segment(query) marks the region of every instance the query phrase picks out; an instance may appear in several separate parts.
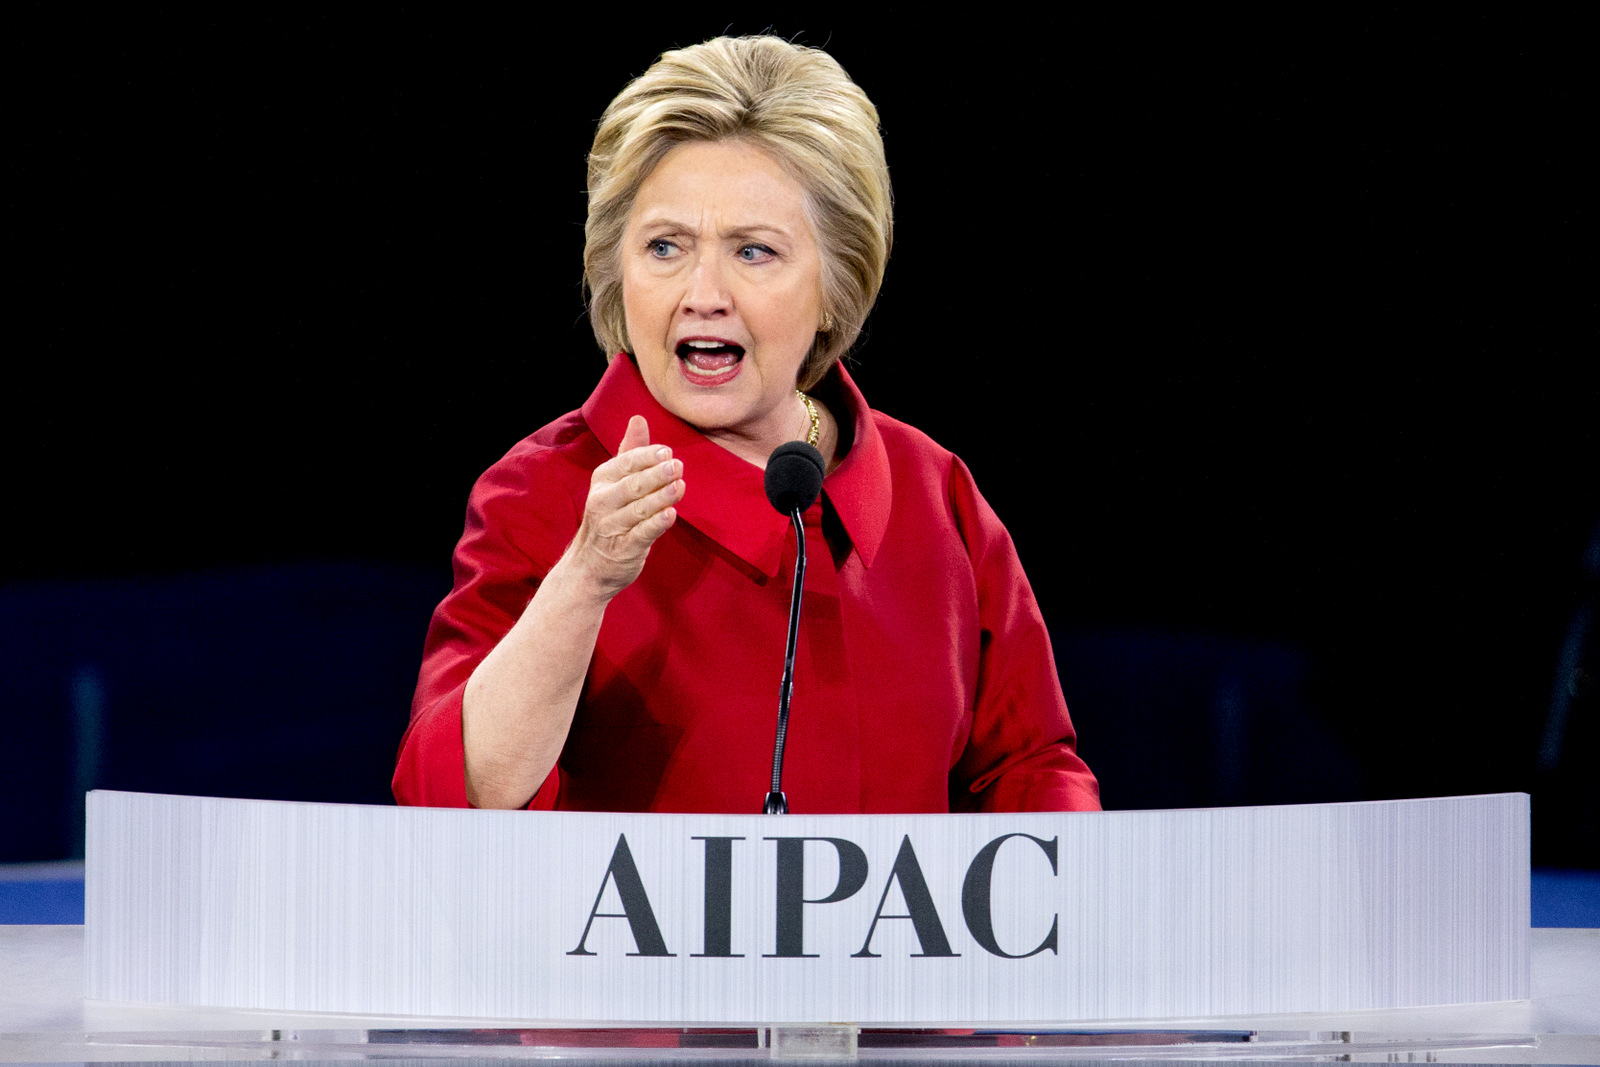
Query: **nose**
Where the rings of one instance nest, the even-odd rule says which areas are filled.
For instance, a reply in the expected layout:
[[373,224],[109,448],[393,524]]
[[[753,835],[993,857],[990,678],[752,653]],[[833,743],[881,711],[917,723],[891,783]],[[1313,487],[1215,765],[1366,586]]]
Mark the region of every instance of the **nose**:
[[726,282],[720,256],[712,253],[697,255],[688,279],[688,284],[680,303],[680,314],[690,318],[716,318],[724,316],[731,311],[732,301]]

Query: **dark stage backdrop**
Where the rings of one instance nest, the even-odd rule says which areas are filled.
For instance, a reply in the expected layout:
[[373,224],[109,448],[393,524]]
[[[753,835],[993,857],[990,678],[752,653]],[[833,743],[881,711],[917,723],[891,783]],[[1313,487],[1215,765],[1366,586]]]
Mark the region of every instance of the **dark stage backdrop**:
[[[32,786],[8,786],[0,859],[44,858],[72,836],[70,812],[23,842],[28,812],[87,783],[381,801],[429,604],[448,587],[448,560],[471,481],[514,442],[583,400],[604,365],[584,318],[580,281],[586,144],[607,100],[667,46],[766,28],[829,48],[880,107],[897,200],[896,243],[882,297],[850,366],[871,401],[962,454],[1016,540],[1052,629],[1084,751],[1115,807],[1532,790],[1542,862],[1600,864],[1592,649],[1572,637],[1595,587],[1582,580],[1600,514],[1594,326],[1592,98],[1573,23],[1475,7],[1432,21],[1367,15],[1266,21],[1055,16],[998,24],[920,26],[920,8],[878,17],[627,17],[601,10],[581,34],[539,22],[425,14],[39,22],[18,33],[9,160],[12,227],[3,471],[8,549],[0,559],[0,622],[10,628],[4,714]],[[286,637],[311,589],[339,627]],[[327,716],[352,746],[329,766]],[[233,656],[272,685],[228,681]],[[162,625],[214,636],[152,642]]]

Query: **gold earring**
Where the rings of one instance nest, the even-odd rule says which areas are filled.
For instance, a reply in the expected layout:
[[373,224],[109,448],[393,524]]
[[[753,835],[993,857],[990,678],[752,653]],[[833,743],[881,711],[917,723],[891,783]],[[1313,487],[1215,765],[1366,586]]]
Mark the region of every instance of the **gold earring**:
[[832,331],[834,324],[833,319],[830,313],[824,311],[817,332],[826,334]]

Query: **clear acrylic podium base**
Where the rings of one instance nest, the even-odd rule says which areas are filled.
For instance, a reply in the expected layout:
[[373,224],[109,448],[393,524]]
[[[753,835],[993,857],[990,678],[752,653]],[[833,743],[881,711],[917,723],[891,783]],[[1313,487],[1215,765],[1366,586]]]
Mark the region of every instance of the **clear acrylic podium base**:
[[[1141,1030],[882,1030],[835,1024],[749,1028],[439,1029],[212,1031],[76,1035],[80,1060],[405,1060],[408,1064],[535,1059],[628,1063],[815,1063],[861,1061],[940,1063],[1066,1063],[1086,1061],[1179,1061],[1540,1062],[1535,1035],[1358,1033],[1347,1031]],[[48,1060],[37,1046],[29,1058]]]

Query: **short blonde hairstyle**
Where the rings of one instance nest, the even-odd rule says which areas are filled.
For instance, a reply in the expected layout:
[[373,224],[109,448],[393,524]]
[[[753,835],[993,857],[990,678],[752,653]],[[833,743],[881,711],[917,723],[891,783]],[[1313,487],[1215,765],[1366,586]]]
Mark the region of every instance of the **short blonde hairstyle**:
[[798,387],[809,390],[855,342],[879,291],[892,243],[892,193],[875,106],[829,54],[771,36],[716,39],[667,53],[612,100],[601,119],[588,160],[588,206],[584,271],[590,318],[598,342],[608,355],[632,349],[626,331],[622,285],[621,242],[639,188],[672,147],[691,142],[739,140],[768,151],[806,190],[806,215],[816,235],[822,260],[822,305],[827,332],[819,331],[800,371]]

